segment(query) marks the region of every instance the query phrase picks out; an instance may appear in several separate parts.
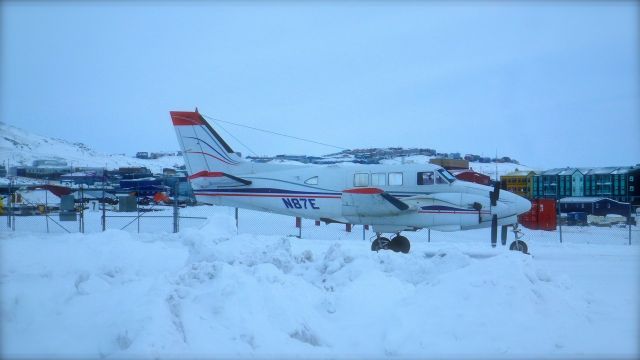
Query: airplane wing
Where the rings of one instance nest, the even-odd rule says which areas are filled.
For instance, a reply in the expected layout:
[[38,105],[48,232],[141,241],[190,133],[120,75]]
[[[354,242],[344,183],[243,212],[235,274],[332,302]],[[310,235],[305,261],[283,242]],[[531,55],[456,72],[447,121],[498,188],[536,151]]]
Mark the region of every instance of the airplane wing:
[[343,215],[348,216],[357,216],[361,217],[374,216],[384,216],[397,215],[409,209],[409,205],[378,188],[356,188],[352,189],[343,190],[342,195],[342,205]]

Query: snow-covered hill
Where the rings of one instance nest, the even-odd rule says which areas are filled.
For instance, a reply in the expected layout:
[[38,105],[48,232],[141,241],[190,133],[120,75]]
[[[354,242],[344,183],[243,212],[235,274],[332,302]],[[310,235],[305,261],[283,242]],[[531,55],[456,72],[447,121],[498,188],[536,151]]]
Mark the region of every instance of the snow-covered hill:
[[115,169],[119,167],[145,166],[155,173],[162,172],[162,168],[179,166],[184,164],[183,158],[179,156],[170,156],[157,159],[139,159],[123,155],[111,155],[98,152],[81,143],[74,143],[64,140],[34,134],[19,128],[0,122],[0,161],[11,166],[18,165],[31,165],[34,160],[46,159],[65,160],[70,166],[87,167],[105,167],[109,169]]
[[[120,167],[132,167],[143,166],[148,168],[155,173],[161,173],[163,168],[177,167],[184,164],[183,156],[168,156],[155,159],[140,159],[123,155],[111,155],[98,152],[81,143],[74,143],[64,140],[33,134],[13,126],[0,122],[0,161],[12,165],[31,165],[34,160],[45,159],[65,160],[70,166],[103,167],[110,169],[116,169]],[[479,172],[489,175],[493,179],[517,169],[527,171],[532,169],[522,164],[504,163],[470,163],[470,167]],[[383,160],[382,164],[419,163],[428,163],[432,156],[417,155]],[[343,156],[339,159],[344,161],[341,165],[352,165],[355,158]],[[271,163],[302,164],[296,161],[287,160],[272,160]]]

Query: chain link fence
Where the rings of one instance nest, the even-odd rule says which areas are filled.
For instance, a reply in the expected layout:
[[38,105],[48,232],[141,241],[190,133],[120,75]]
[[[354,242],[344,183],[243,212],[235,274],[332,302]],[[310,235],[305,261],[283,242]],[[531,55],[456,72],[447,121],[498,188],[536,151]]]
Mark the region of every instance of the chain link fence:
[[[40,196],[26,198],[15,190],[3,195],[0,213],[0,232],[75,233],[96,232],[115,229],[138,233],[176,233],[185,228],[198,228],[204,225],[208,217],[223,215],[235,220],[237,234],[270,235],[300,237],[305,239],[328,240],[372,241],[376,235],[372,228],[368,226],[335,223],[327,224],[312,220],[250,210],[206,205],[189,206],[183,203],[146,203],[139,198],[128,199],[134,204],[127,208],[121,204],[126,198],[120,197],[118,202],[110,201],[105,197],[86,196],[82,191],[76,193],[69,204],[64,196],[60,202],[52,202],[46,191]],[[625,221],[614,223],[588,223],[569,225],[561,218],[555,231],[531,230],[520,226],[524,236],[522,240],[533,246],[540,243],[577,244],[601,243],[612,244],[640,244],[640,228]],[[415,232],[402,233],[413,242],[424,242],[445,243],[485,241],[490,247],[490,228],[453,232],[442,232],[425,229]],[[516,238],[509,227],[505,242],[507,247]],[[502,246],[502,237],[499,230],[497,246]]]

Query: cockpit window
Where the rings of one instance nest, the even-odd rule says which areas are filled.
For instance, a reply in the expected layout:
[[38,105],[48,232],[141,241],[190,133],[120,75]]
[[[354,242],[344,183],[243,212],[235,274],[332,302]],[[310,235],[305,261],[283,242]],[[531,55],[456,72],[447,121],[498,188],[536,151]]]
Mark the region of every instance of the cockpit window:
[[439,174],[443,176],[449,183],[451,183],[457,179],[449,172],[445,169],[442,168],[437,170]]
[[312,185],[317,185],[318,183],[318,178],[319,177],[315,176],[308,179],[303,183],[307,184]]
[[436,171],[426,171],[417,173],[417,184],[420,185],[447,184],[452,182],[456,179],[449,173],[445,169],[440,169]]

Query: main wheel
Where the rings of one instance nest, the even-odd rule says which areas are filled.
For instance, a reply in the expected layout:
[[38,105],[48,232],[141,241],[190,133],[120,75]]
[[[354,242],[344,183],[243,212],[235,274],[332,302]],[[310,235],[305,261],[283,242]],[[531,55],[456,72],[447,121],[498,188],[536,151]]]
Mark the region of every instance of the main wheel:
[[389,248],[390,241],[388,238],[382,237],[377,237],[371,244],[371,251],[374,251],[385,250]]
[[393,252],[397,252],[408,253],[410,249],[410,243],[408,239],[406,237],[398,235],[392,239],[388,247],[389,249],[395,251]]
[[514,241],[510,244],[510,250],[520,251],[526,254],[528,254],[528,248],[527,244],[524,241],[518,240]]

